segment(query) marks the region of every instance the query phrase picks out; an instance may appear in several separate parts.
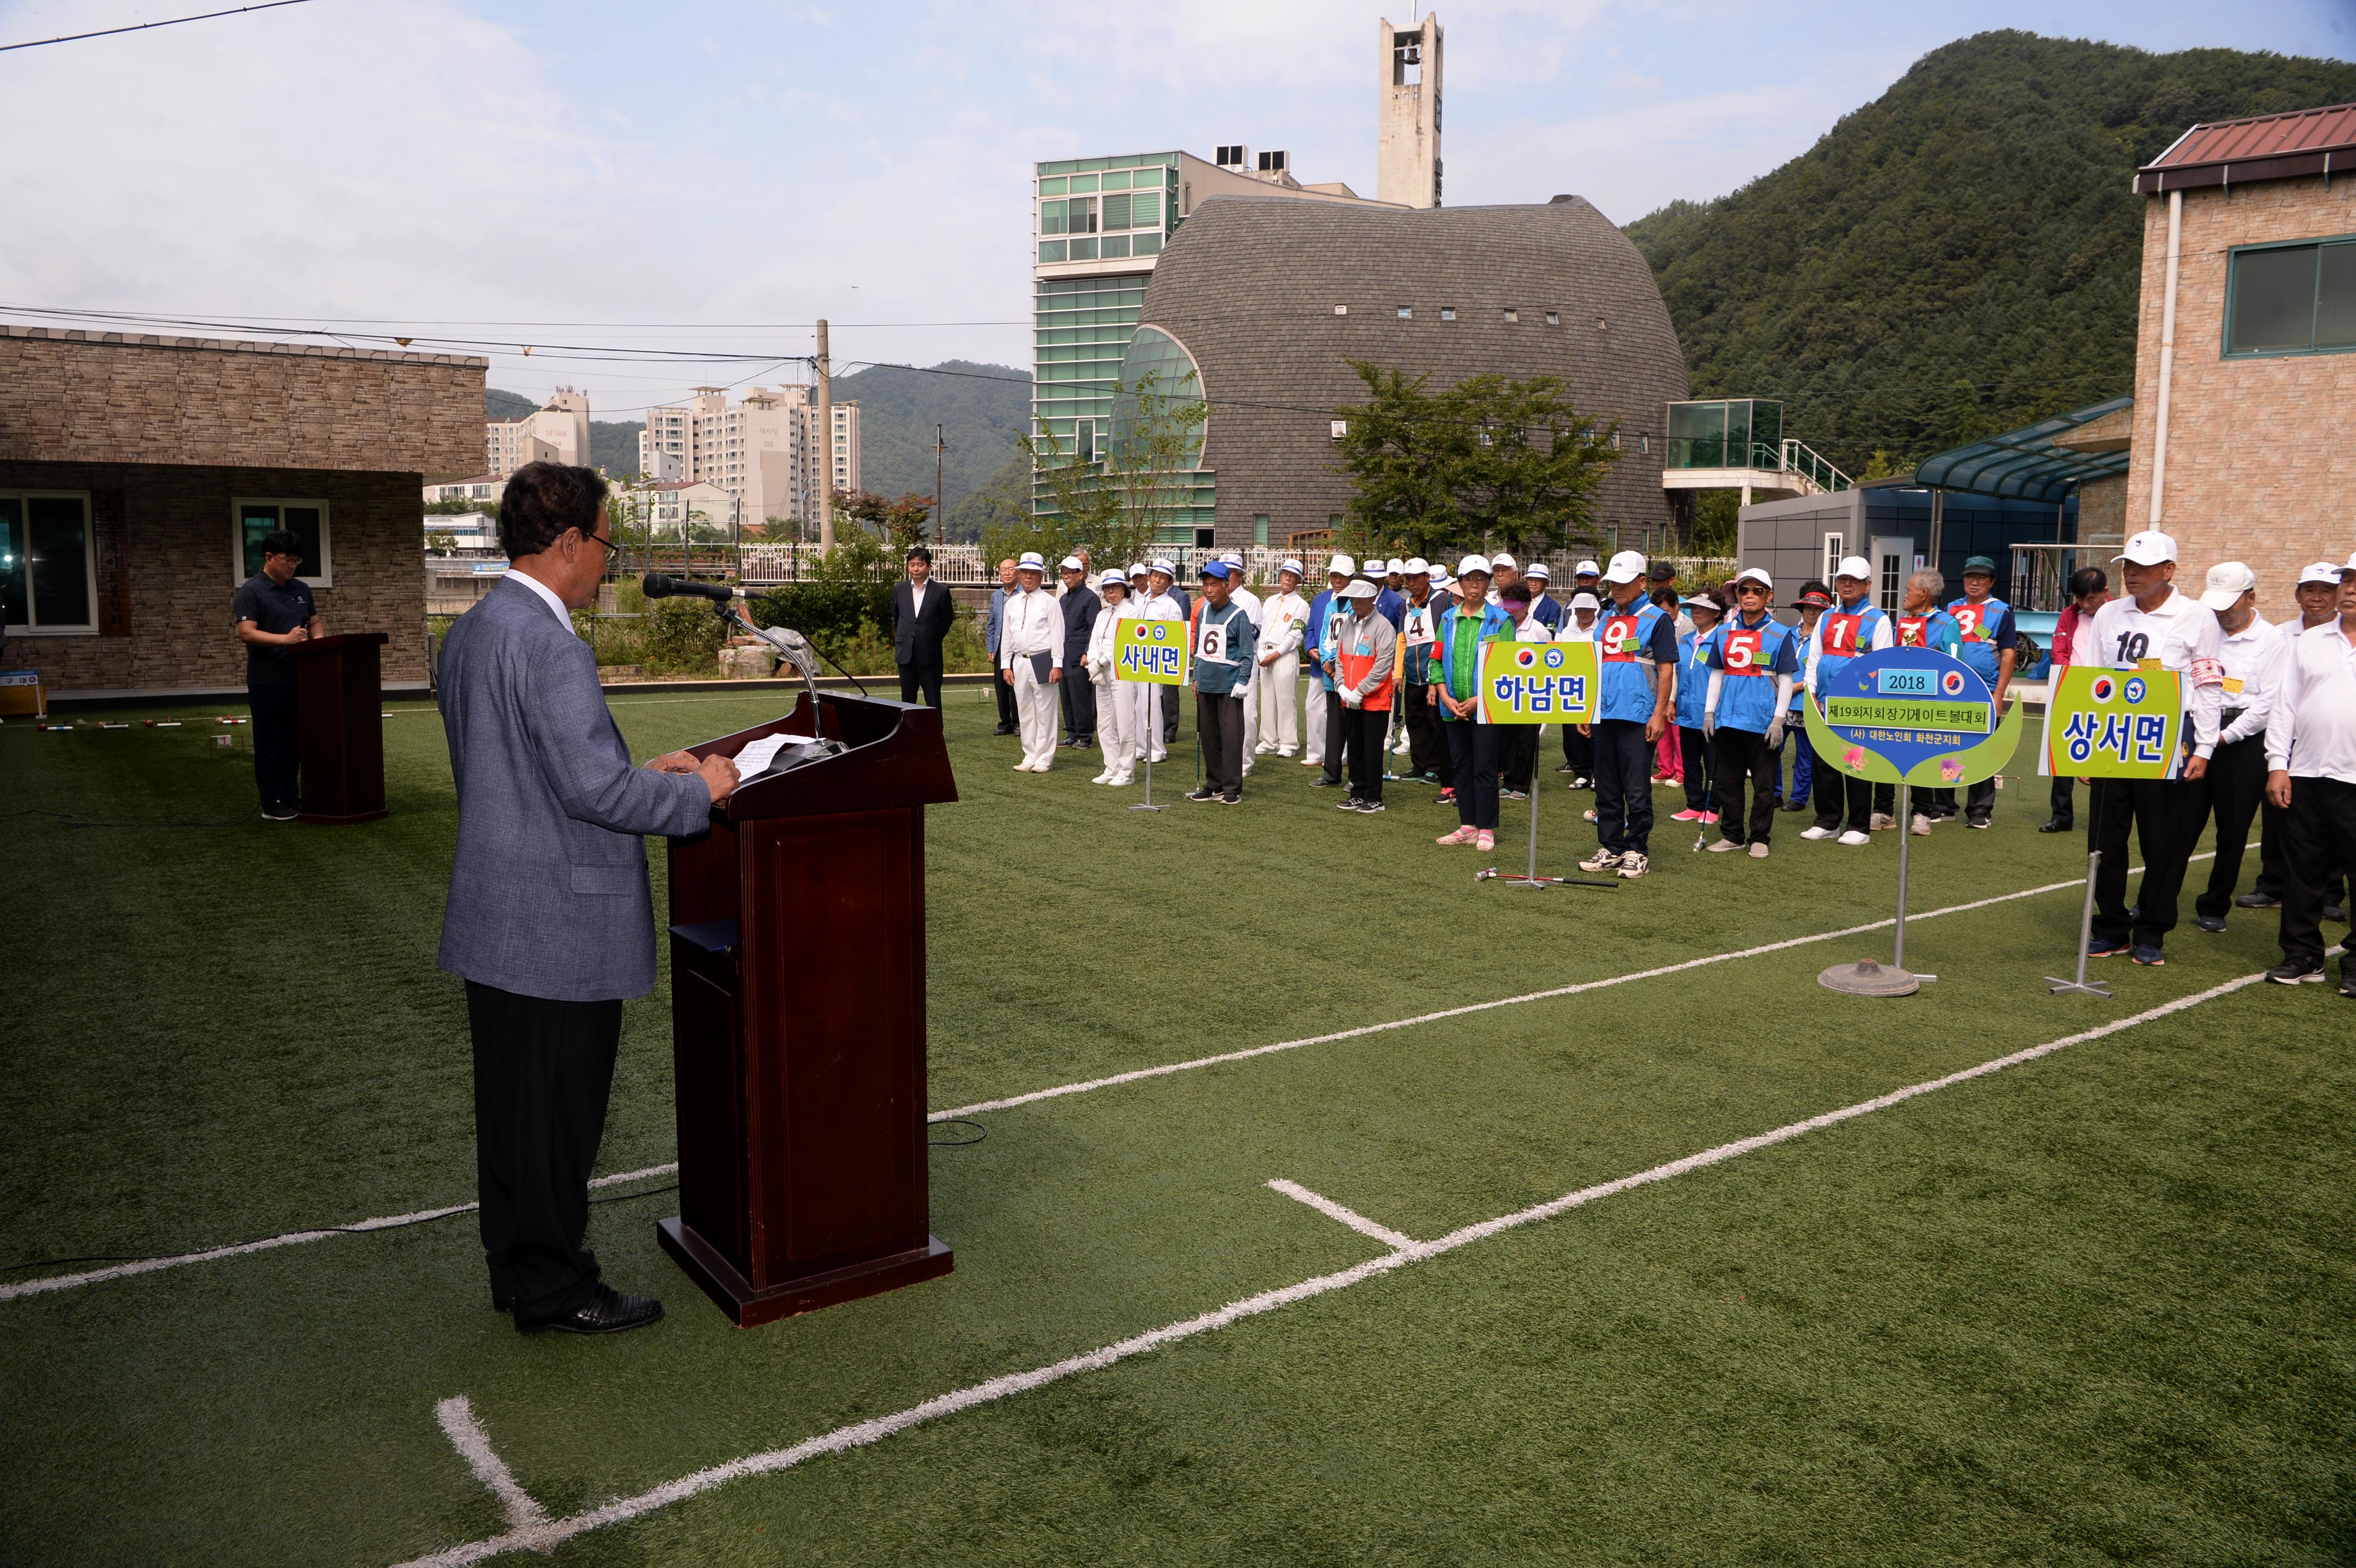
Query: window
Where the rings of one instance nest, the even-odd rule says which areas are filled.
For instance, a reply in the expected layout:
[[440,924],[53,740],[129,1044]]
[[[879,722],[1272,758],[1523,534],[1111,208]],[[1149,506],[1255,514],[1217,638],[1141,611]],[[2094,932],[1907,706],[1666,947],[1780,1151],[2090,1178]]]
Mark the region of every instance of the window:
[[1397,307],[1397,318],[1402,320],[1412,319],[1412,309],[1410,305],[1402,304]]
[[1105,195],[1101,199],[1101,227],[1106,231],[1124,230],[1130,228],[1131,199],[1129,194]]
[[296,575],[313,588],[332,588],[332,547],[327,503],[324,500],[241,499],[232,502],[232,561],[234,580],[240,583],[262,571],[263,539],[281,528],[294,533],[303,544],[303,558]]
[[2318,242],[2244,248],[2232,252],[2224,353],[2228,356],[2356,351],[2356,237]]
[[1348,313],[1348,307],[1346,304],[1336,304],[1333,308],[1333,314],[1337,316],[1345,316]]
[[1130,199],[1130,219],[1131,227],[1144,229],[1161,227],[1161,191],[1141,190],[1133,194]]
[[1095,233],[1098,229],[1098,197],[1075,197],[1065,203],[1067,231],[1076,235]]
[[1557,326],[1560,325],[1560,318],[1558,311],[1547,311],[1545,315],[1545,324],[1550,326]]
[[87,493],[17,492],[0,495],[0,603],[6,625],[28,633],[96,632],[95,575],[89,499]]
[[1518,324],[1518,309],[1507,306],[1503,312],[1503,319],[1506,325]]
[[1268,514],[1254,515],[1254,544],[1265,547],[1269,541],[1269,519]]
[[1820,580],[1826,584],[1832,584],[1838,574],[1838,565],[1844,558],[1844,535],[1837,533],[1827,533],[1823,536],[1823,569]]
[[1347,437],[1349,428],[1347,421],[1339,419],[1330,421],[1331,439],[1337,442]]
[[1442,321],[1455,321],[1457,313],[1454,307],[1444,306],[1440,308],[1440,316]]

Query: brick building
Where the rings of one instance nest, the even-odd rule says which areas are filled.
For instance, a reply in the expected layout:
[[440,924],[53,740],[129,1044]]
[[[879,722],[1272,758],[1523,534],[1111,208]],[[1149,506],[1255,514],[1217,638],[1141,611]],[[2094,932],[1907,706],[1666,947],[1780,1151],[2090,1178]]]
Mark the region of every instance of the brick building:
[[383,631],[386,684],[423,686],[426,674],[419,498],[424,477],[471,474],[481,465],[486,359],[461,357],[0,326],[0,605],[5,605],[6,667],[37,669],[52,696],[241,691],[245,661],[230,617],[234,588],[259,565],[260,539],[284,526],[305,540],[305,575],[328,631]]
[[2194,126],[2136,177],[2136,190],[2147,197],[2133,436],[2124,518],[2126,530],[2159,526],[2176,536],[2188,574],[2226,559],[2244,560],[2258,574],[2262,613],[2276,621],[2296,614],[2290,592],[2298,566],[2318,559],[2344,560],[2356,546],[2356,453],[2343,429],[2356,400],[2356,104]]

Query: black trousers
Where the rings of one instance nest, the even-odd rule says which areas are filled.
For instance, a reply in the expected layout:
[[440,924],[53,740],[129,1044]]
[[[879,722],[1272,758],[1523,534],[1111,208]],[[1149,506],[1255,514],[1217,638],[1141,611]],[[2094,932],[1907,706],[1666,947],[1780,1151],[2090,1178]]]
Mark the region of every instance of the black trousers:
[[942,667],[936,665],[928,667],[901,662],[898,666],[902,702],[913,704],[922,700],[923,704],[937,709],[941,708]]
[[[2356,864],[2356,784],[2336,779],[2293,776],[2291,805],[2284,815],[2286,884],[2282,902],[2279,942],[2286,961],[2321,961],[2325,951],[2320,926],[2326,882],[2318,870]],[[2355,959],[2343,951],[2341,968],[2343,983],[2356,975]]]
[[[1163,741],[1165,748],[1175,742],[1179,723],[1180,704],[1179,694],[1180,688],[1173,684],[1159,687],[1161,709],[1163,724]],[[1151,737],[1141,737],[1141,748],[1151,750],[1143,744]]]
[[262,805],[299,805],[300,796],[298,779],[301,741],[298,688],[293,682],[249,686],[255,773]]
[[1329,784],[1341,783],[1343,778],[1349,734],[1345,720],[1348,711],[1342,703],[1338,691],[1324,691],[1322,696],[1324,704],[1326,741],[1322,776]]
[[[1770,839],[1775,809],[1774,790],[1780,769],[1775,752],[1767,746],[1765,734],[1720,725],[1712,738],[1716,755],[1715,797],[1722,836],[1732,842],[1765,844]],[[1745,784],[1750,787],[1747,827],[1745,821]]]
[[1390,717],[1388,710],[1343,707],[1341,722],[1346,743],[1351,796],[1368,802],[1381,802],[1385,770],[1385,742]]
[[1452,719],[1442,723],[1451,755],[1451,766],[1461,826],[1495,832],[1499,817],[1497,733],[1501,727]]
[[[1001,672],[993,679],[998,712],[998,724],[1001,729],[1011,730],[1018,728],[1018,712],[1016,700],[1011,680]],[[997,656],[992,655],[994,669]]]
[[1415,774],[1437,773],[1444,785],[1452,782],[1452,764],[1437,704],[1431,700],[1431,688],[1427,684],[1408,683],[1401,688],[1409,748],[1409,771]]
[[1562,741],[1565,762],[1574,769],[1574,777],[1592,778],[1594,772],[1594,748],[1591,735],[1581,735],[1576,725],[1567,724],[1562,727]]
[[1705,813],[1713,811],[1711,778],[1714,753],[1708,737],[1698,728],[1680,726],[1678,731],[1680,750],[1683,763],[1687,809]]
[[1591,725],[1595,768],[1594,782],[1599,841],[1604,848],[1648,855],[1649,833],[1655,819],[1650,780],[1655,748],[1646,738],[1644,722],[1628,720],[1601,720]]
[[[2279,901],[2286,897],[2287,879],[2284,865],[2287,811],[2265,801],[2261,807],[2260,871],[2252,891]],[[2339,902],[2345,909],[2348,898],[2343,884],[2348,862],[2329,852],[2318,877],[2327,903]]]
[[526,997],[471,981],[466,989],[473,1051],[480,1233],[495,1291],[506,1296],[522,1317],[561,1317],[588,1301],[600,1276],[596,1259],[584,1245],[588,1216],[587,1186],[601,1142],[620,1032],[621,1001],[565,1001]]
[[1088,738],[1094,735],[1096,725],[1095,687],[1092,681],[1087,678],[1081,666],[1066,664],[1066,678],[1059,683],[1066,738]]
[[1499,788],[1529,793],[1534,787],[1538,742],[1538,726],[1533,725],[1494,726],[1503,731],[1498,745]]
[[2215,823],[2214,857],[2207,887],[2195,901],[2196,914],[2220,919],[2229,914],[2247,847],[2250,828],[2262,800],[2267,773],[2263,734],[2216,748],[2202,779],[2191,783],[2190,837],[2196,840],[2213,815]]
[[[2095,879],[2095,906],[2091,934],[2097,945],[2127,942],[2158,946],[2177,923],[2179,893],[2201,820],[2193,815],[2192,784],[2185,781],[2096,778],[2090,784],[2091,833],[2103,857]],[[2133,923],[2127,917],[2126,890],[2130,827],[2145,864]]]
[[2060,774],[2052,777],[2050,791],[2051,819],[2064,829],[2072,827],[2074,824],[2074,779],[2072,775]]
[[1914,811],[1933,820],[1951,819],[1958,815],[1957,791],[1951,787],[1942,788],[1925,787],[1916,789],[1911,793]]
[[1966,785],[1965,795],[1965,816],[1968,822],[1985,822],[1991,819],[1997,791],[1995,778],[1991,777]]
[[1823,770],[1814,783],[1817,807],[1815,825],[1833,831],[1843,828],[1845,816],[1847,827],[1861,832],[1869,830],[1874,804],[1874,784],[1818,763]]
[[1213,694],[1197,691],[1197,725],[1204,763],[1205,787],[1219,795],[1239,795],[1242,778],[1244,719],[1242,697],[1232,694]]

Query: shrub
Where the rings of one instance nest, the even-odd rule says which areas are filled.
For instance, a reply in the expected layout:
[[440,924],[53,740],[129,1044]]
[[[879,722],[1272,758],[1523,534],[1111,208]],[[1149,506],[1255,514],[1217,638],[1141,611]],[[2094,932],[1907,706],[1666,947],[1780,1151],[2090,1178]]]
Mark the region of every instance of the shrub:
[[[640,657],[635,660],[617,658],[612,662],[641,662],[648,672],[702,676],[716,673],[716,656],[731,630],[703,600],[673,598],[650,604],[646,619],[633,624],[643,630],[638,640]],[[616,638],[617,650],[624,640]]]

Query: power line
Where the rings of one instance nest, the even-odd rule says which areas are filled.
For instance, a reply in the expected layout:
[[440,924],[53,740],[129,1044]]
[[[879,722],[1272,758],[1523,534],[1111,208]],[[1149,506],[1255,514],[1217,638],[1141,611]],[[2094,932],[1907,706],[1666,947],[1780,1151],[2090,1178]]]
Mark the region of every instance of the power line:
[[74,41],[79,41],[280,7],[305,3],[309,0],[261,0],[261,3],[214,12],[40,39],[28,40],[0,46],[0,53]]

